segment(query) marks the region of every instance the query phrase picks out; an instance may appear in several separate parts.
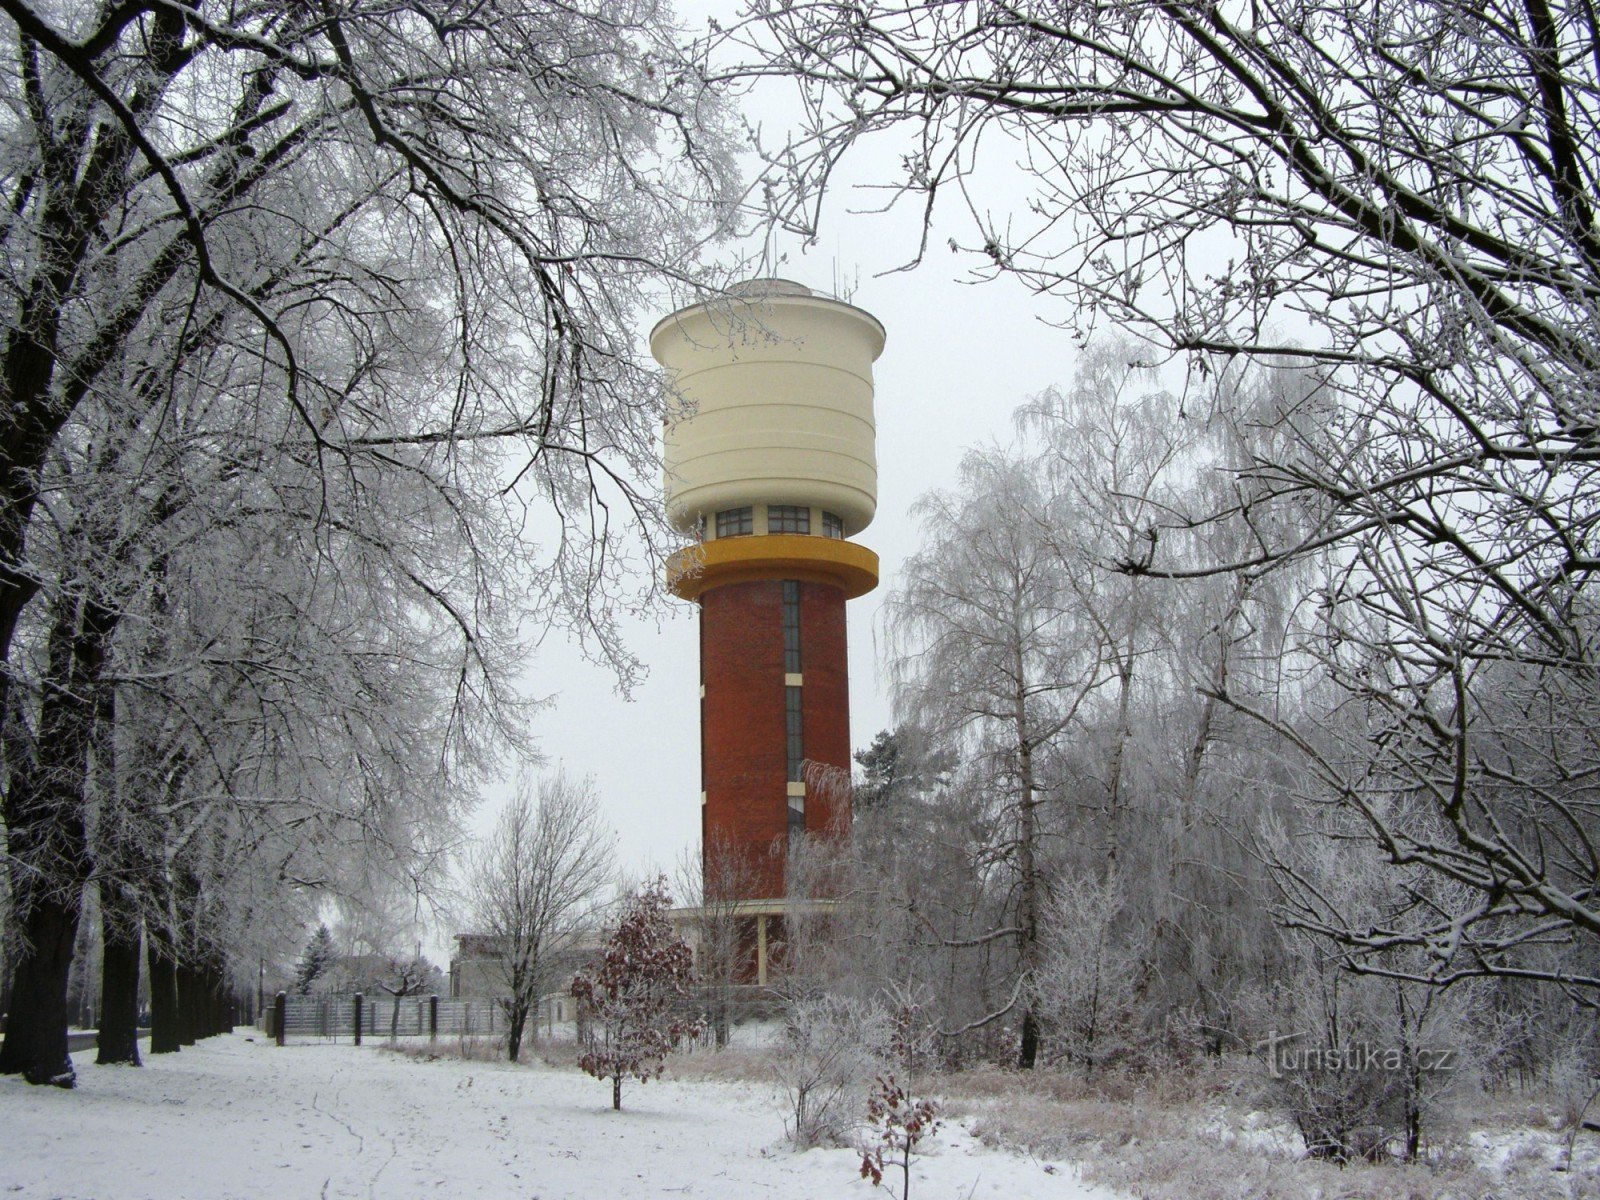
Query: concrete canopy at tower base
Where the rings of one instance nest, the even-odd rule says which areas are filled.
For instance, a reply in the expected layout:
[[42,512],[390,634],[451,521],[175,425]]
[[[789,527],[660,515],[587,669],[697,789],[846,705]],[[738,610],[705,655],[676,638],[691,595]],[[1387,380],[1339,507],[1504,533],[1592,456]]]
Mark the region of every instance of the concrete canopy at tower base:
[[739,957],[749,965],[749,970],[730,982],[742,985],[769,986],[780,964],[781,948],[785,937],[784,922],[797,917],[830,918],[840,903],[832,899],[794,899],[770,898],[714,902],[705,906],[682,907],[671,910],[668,917],[693,946],[698,932],[707,922],[729,921],[738,923],[749,939],[748,951]]

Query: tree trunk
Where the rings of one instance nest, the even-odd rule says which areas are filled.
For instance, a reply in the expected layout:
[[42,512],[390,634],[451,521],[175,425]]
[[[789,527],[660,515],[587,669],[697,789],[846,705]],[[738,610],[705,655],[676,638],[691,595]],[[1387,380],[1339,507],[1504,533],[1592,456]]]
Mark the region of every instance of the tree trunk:
[[147,957],[151,999],[151,1034],[150,1053],[157,1054],[178,1052],[181,1045],[176,959],[171,931],[166,921],[158,917],[148,930]]
[[215,997],[216,983],[214,973],[209,964],[201,963],[195,970],[197,992],[196,999],[196,1020],[194,1032],[197,1040],[202,1040],[211,1036],[216,1032],[215,1021]]
[[[0,1035],[5,1032],[6,1014],[10,1011],[13,977],[13,961],[8,940],[0,936]],[[9,888],[5,894],[9,895]],[[9,873],[6,878],[9,882]]]
[[28,947],[15,972],[10,1018],[0,1053],[0,1074],[22,1074],[29,1083],[73,1087],[76,1077],[67,1049],[68,1010],[67,993],[79,918],[79,906],[75,897],[64,902],[52,896],[35,899],[20,924],[20,932]]
[[1024,1069],[1033,1069],[1036,1065],[1040,1039],[1037,1018],[1030,1004],[1024,1011],[1021,1026],[1019,1056],[1019,1068]]
[[66,1005],[70,1027],[87,1030],[96,1028],[94,980],[92,976],[93,927],[96,923],[91,890],[86,885],[80,892],[80,904],[76,923],[77,931],[72,961],[69,969]]
[[620,1072],[612,1075],[613,1089],[613,1107],[614,1111],[620,1111],[622,1086],[622,1078]]
[[1414,1074],[1408,1081],[1408,1089],[1404,1104],[1404,1125],[1405,1143],[1404,1160],[1409,1163],[1418,1162],[1421,1140],[1421,1116],[1420,1105],[1417,1098],[1420,1091],[1420,1082]]
[[200,999],[201,987],[198,973],[194,967],[180,960],[176,967],[177,999],[177,1023],[178,1039],[181,1045],[193,1046],[200,1036]]
[[719,1050],[727,1048],[730,1041],[730,1018],[731,1004],[728,984],[722,979],[713,985],[712,1018],[715,1047]]
[[141,1065],[137,1043],[138,987],[141,941],[137,915],[119,904],[113,904],[110,897],[120,889],[114,886],[103,888],[101,905],[103,950],[101,981],[101,1011],[99,1027],[97,1064]]
[[10,1020],[0,1052],[0,1073],[21,1073],[30,1082],[71,1087],[76,1079],[67,1052],[68,990],[85,886],[92,870],[85,811],[85,795],[102,668],[117,616],[89,598],[63,593],[55,599],[37,731],[30,744],[23,734],[14,734],[7,748],[12,777],[3,804],[9,851],[17,866],[12,870],[13,912],[23,948],[17,965]]
[[1134,661],[1131,629],[1126,658],[1119,659],[1117,671],[1118,691],[1116,727],[1108,765],[1107,784],[1107,822],[1102,882],[1108,882],[1116,874],[1121,851],[1122,779],[1127,746],[1131,738],[1131,696]]
[[116,753],[117,688],[104,685],[97,690],[98,709],[90,758],[91,790],[99,805],[96,851],[99,881],[96,891],[102,938],[101,988],[97,1065],[141,1065],[137,1042],[139,966],[141,947],[140,898],[137,881],[143,876],[147,850],[142,846],[134,800],[119,788]]
[[[1018,969],[1024,980],[1019,1002],[1023,1005],[1018,1064],[1020,1069],[1032,1069],[1036,1064],[1039,1045],[1039,1030],[1029,990],[1038,965],[1039,884],[1035,852],[1037,841],[1037,795],[1033,767],[1033,748],[1027,728],[1025,694],[1019,686],[1015,719],[1019,770],[1018,837]],[[1021,656],[1017,653],[1017,680],[1023,680]]]
[[528,1011],[528,1005],[520,999],[514,999],[509,1010],[508,1033],[507,1037],[509,1062],[518,1062]]
[[225,1030],[225,971],[219,962],[213,960],[204,967],[205,993],[205,1021],[202,1036],[209,1037],[219,1036]]
[[174,927],[177,964],[176,970],[178,993],[178,1034],[181,1045],[194,1045],[202,1034],[203,1012],[203,979],[201,965],[202,942],[199,933],[199,881],[186,863],[174,863],[173,875]]

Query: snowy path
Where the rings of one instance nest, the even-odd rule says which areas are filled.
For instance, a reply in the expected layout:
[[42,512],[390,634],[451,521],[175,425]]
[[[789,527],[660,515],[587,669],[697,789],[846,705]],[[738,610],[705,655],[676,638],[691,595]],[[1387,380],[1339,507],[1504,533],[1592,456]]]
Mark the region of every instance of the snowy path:
[[[310,1045],[279,1049],[240,1032],[152,1061],[139,1070],[80,1065],[77,1092],[30,1088],[14,1078],[0,1079],[0,1200],[189,1200],[456,1197],[478,1200],[632,1200],[676,1196],[723,1200],[888,1200],[855,1176],[856,1155],[842,1150],[794,1154],[781,1146],[782,1112],[773,1090],[749,1084],[666,1082],[625,1088],[623,1113],[609,1111],[609,1088],[572,1071],[446,1060],[420,1063],[369,1047]],[[1072,1168],[986,1148],[952,1125],[912,1170],[915,1200],[1118,1200],[1111,1193],[1075,1182]]]

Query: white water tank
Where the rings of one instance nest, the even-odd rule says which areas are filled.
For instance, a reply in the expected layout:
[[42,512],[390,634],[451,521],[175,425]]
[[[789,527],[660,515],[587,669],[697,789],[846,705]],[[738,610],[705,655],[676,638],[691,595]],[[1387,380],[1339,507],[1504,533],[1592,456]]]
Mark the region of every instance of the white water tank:
[[848,538],[867,526],[875,514],[877,484],[872,366],[884,347],[885,329],[869,313],[786,280],[758,279],[734,287],[728,295],[674,312],[658,323],[649,337],[653,355],[669,372],[683,407],[669,418],[664,439],[668,517],[681,532],[692,532],[714,522],[716,512],[745,506],[800,505],[839,516]]

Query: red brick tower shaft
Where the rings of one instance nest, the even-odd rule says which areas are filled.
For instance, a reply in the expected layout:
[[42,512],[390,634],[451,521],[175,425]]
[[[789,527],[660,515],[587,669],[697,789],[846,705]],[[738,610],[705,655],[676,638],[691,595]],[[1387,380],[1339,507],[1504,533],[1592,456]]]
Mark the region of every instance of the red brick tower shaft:
[[806,581],[763,580],[715,586],[701,595],[701,720],[703,791],[702,836],[707,851],[731,855],[741,866],[742,898],[775,897],[786,894],[784,865],[789,838],[798,831],[817,836],[842,835],[850,818],[846,791],[829,785],[828,767],[848,775],[851,758],[844,592],[838,586]]

